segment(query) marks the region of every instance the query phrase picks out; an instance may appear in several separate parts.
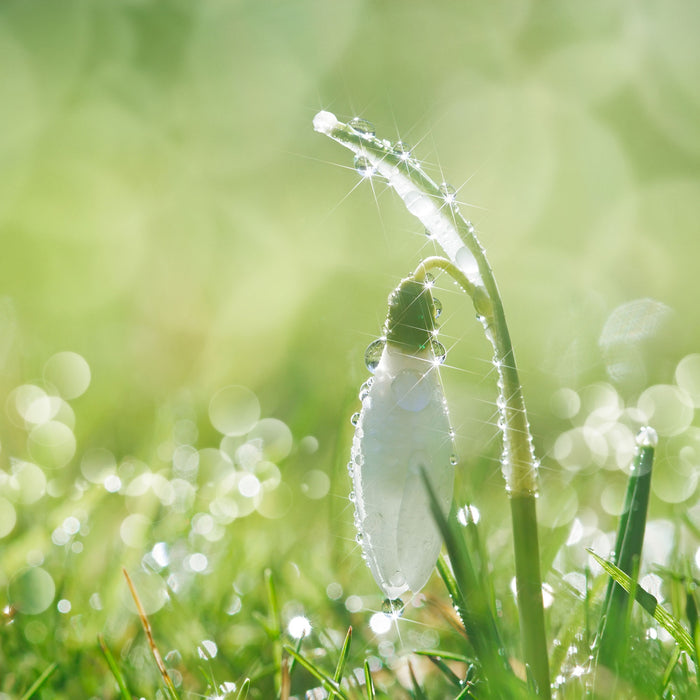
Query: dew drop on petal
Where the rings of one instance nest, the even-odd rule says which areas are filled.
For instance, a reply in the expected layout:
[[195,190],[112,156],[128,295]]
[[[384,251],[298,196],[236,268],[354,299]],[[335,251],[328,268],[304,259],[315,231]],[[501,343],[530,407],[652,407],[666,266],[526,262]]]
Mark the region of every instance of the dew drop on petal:
[[392,599],[386,598],[382,604],[382,613],[389,615],[393,615],[394,617],[398,617],[402,615],[405,607],[403,602],[400,598]]
[[374,373],[379,363],[386,344],[386,338],[380,338],[372,342],[366,349],[364,358],[367,369],[371,372]]
[[349,125],[354,131],[360,134],[365,137],[371,137],[375,135],[376,131],[374,125],[370,122],[361,118],[357,117],[350,120]]
[[359,422],[360,416],[360,412],[356,412],[352,414],[350,421],[353,426],[357,426]]
[[459,460],[458,456],[454,453],[450,455],[450,463],[452,466],[456,466],[458,464]]
[[434,318],[437,320],[441,315],[443,310],[443,306],[441,301],[437,298],[433,296],[434,314]]

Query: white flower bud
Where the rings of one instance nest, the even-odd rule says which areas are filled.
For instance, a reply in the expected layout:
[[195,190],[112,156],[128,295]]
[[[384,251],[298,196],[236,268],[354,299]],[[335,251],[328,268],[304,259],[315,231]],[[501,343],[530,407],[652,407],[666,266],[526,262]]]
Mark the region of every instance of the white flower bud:
[[413,353],[407,351],[405,347],[388,341],[376,369],[373,383],[364,396],[352,446],[353,474],[357,523],[365,559],[376,581],[389,599],[395,599],[408,590],[416,592],[425,585],[435,565],[443,540],[431,514],[429,498],[421,473],[425,472],[444,512],[448,511],[452,500],[454,469],[451,463],[453,443],[447,407],[434,355],[430,345]]

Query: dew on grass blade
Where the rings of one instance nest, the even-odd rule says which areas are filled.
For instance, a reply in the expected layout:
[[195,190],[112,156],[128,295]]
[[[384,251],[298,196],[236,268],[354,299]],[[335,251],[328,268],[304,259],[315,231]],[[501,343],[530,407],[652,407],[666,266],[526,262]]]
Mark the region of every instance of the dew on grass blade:
[[639,431],[636,437],[637,444],[642,447],[655,447],[658,443],[658,435],[656,431],[649,426],[643,426]]
[[349,126],[355,131],[364,137],[369,138],[374,136],[376,132],[374,125],[370,122],[357,116],[349,121]]
[[375,168],[366,156],[360,155],[356,155],[354,158],[353,165],[354,169],[363,177],[372,177],[375,173]]
[[393,152],[403,161],[408,161],[410,158],[412,149],[409,145],[402,141],[397,141],[392,148]]
[[439,185],[439,189],[443,197],[444,202],[447,204],[453,204],[456,200],[456,191],[454,187],[448,183],[444,182]]
[[212,426],[225,435],[239,436],[244,435],[251,431],[260,418],[261,410],[257,396],[245,386],[231,385],[220,390],[212,397],[209,407],[209,415]]

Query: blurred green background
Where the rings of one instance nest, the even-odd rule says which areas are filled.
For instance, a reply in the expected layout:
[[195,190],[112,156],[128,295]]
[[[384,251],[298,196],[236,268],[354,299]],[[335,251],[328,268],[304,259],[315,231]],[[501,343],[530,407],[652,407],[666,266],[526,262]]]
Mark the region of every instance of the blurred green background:
[[[192,514],[210,504],[195,477],[191,504],[174,512],[163,498],[155,505],[133,505],[124,491],[138,469],[172,477],[175,447],[210,448],[221,440],[208,418],[209,400],[225,385],[245,385],[258,396],[262,416],[284,422],[294,442],[278,454],[284,504],[227,523],[226,537],[207,544],[217,583],[209,605],[217,611],[240,569],[253,573],[238,592],[256,590],[257,572],[298,562],[303,573],[291,589],[321,605],[307,590],[338,580],[373,595],[373,585],[353,545],[345,463],[366,345],[379,334],[389,291],[434,245],[381,182],[359,184],[348,153],[312,131],[311,120],[319,109],[372,120],[380,137],[408,141],[434,177],[451,181],[489,256],[503,295],[546,485],[600,514],[602,531],[612,528],[614,505],[600,511],[601,491],[612,480],[618,502],[625,479],[608,432],[604,454],[588,439],[586,457],[570,460],[559,435],[579,425],[572,405],[619,407],[613,422],[651,385],[673,385],[677,363],[700,348],[697,269],[700,258],[700,5],[686,0],[627,2],[495,2],[170,0],[1,0],[0,7],[0,399],[6,411],[0,425],[0,492],[5,498],[0,584],[9,603],[16,572],[41,562],[73,607],[74,646],[91,644],[111,611],[87,607],[90,593],[122,587],[119,568],[137,564],[156,542],[192,541]],[[491,527],[498,535],[505,501],[500,480],[490,352],[468,302],[438,279],[445,311],[442,339],[449,351],[443,378],[458,436],[460,496],[497,515]],[[80,354],[90,367],[91,386],[72,402],[75,456],[58,469],[42,464],[26,415],[15,421],[17,387],[32,384],[53,396],[44,365],[64,350]],[[683,414],[665,433],[677,443],[667,455],[682,480],[700,464],[692,387],[700,380],[691,355],[683,396],[661,396]],[[78,509],[93,526],[79,557],[66,555],[50,534]],[[33,633],[37,657],[2,690],[15,691],[49,655],[51,630],[69,624],[62,618]],[[99,449],[122,484],[114,493],[86,480],[85,455]],[[654,512],[666,517],[693,504],[694,487],[657,500]],[[37,463],[47,483],[17,496],[18,464]],[[149,514],[138,538],[116,534],[127,513]],[[20,619],[4,654],[10,656],[28,640]],[[555,497],[548,525],[570,525]],[[623,308],[601,340],[606,321],[618,306],[639,299],[653,300]],[[126,629],[114,622],[112,639],[121,646]],[[142,465],[134,472],[123,467],[131,456]],[[646,417],[626,416],[630,431]]]

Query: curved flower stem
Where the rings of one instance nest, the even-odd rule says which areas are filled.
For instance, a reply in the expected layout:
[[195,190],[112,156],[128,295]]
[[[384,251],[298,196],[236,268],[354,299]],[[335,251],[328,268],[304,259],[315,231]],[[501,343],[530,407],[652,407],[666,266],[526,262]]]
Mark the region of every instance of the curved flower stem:
[[526,665],[539,697],[546,700],[551,697],[542,597],[536,512],[537,470],[538,464],[533,451],[531,435],[511,341],[499,292],[491,269],[471,223],[464,218],[458,208],[453,193],[430,178],[404,147],[394,149],[389,142],[378,139],[367,123],[342,123],[331,112],[319,112],[314,119],[314,128],[354,152],[362,161],[361,172],[366,176],[378,175],[384,178],[403,200],[408,210],[420,220],[445,252],[452,267],[430,258],[423,265],[423,274],[431,265],[449,272],[471,297],[486,335],[494,349],[493,363],[498,372],[500,427],[503,432],[502,468],[510,500],[514,537],[515,563],[523,652]]

